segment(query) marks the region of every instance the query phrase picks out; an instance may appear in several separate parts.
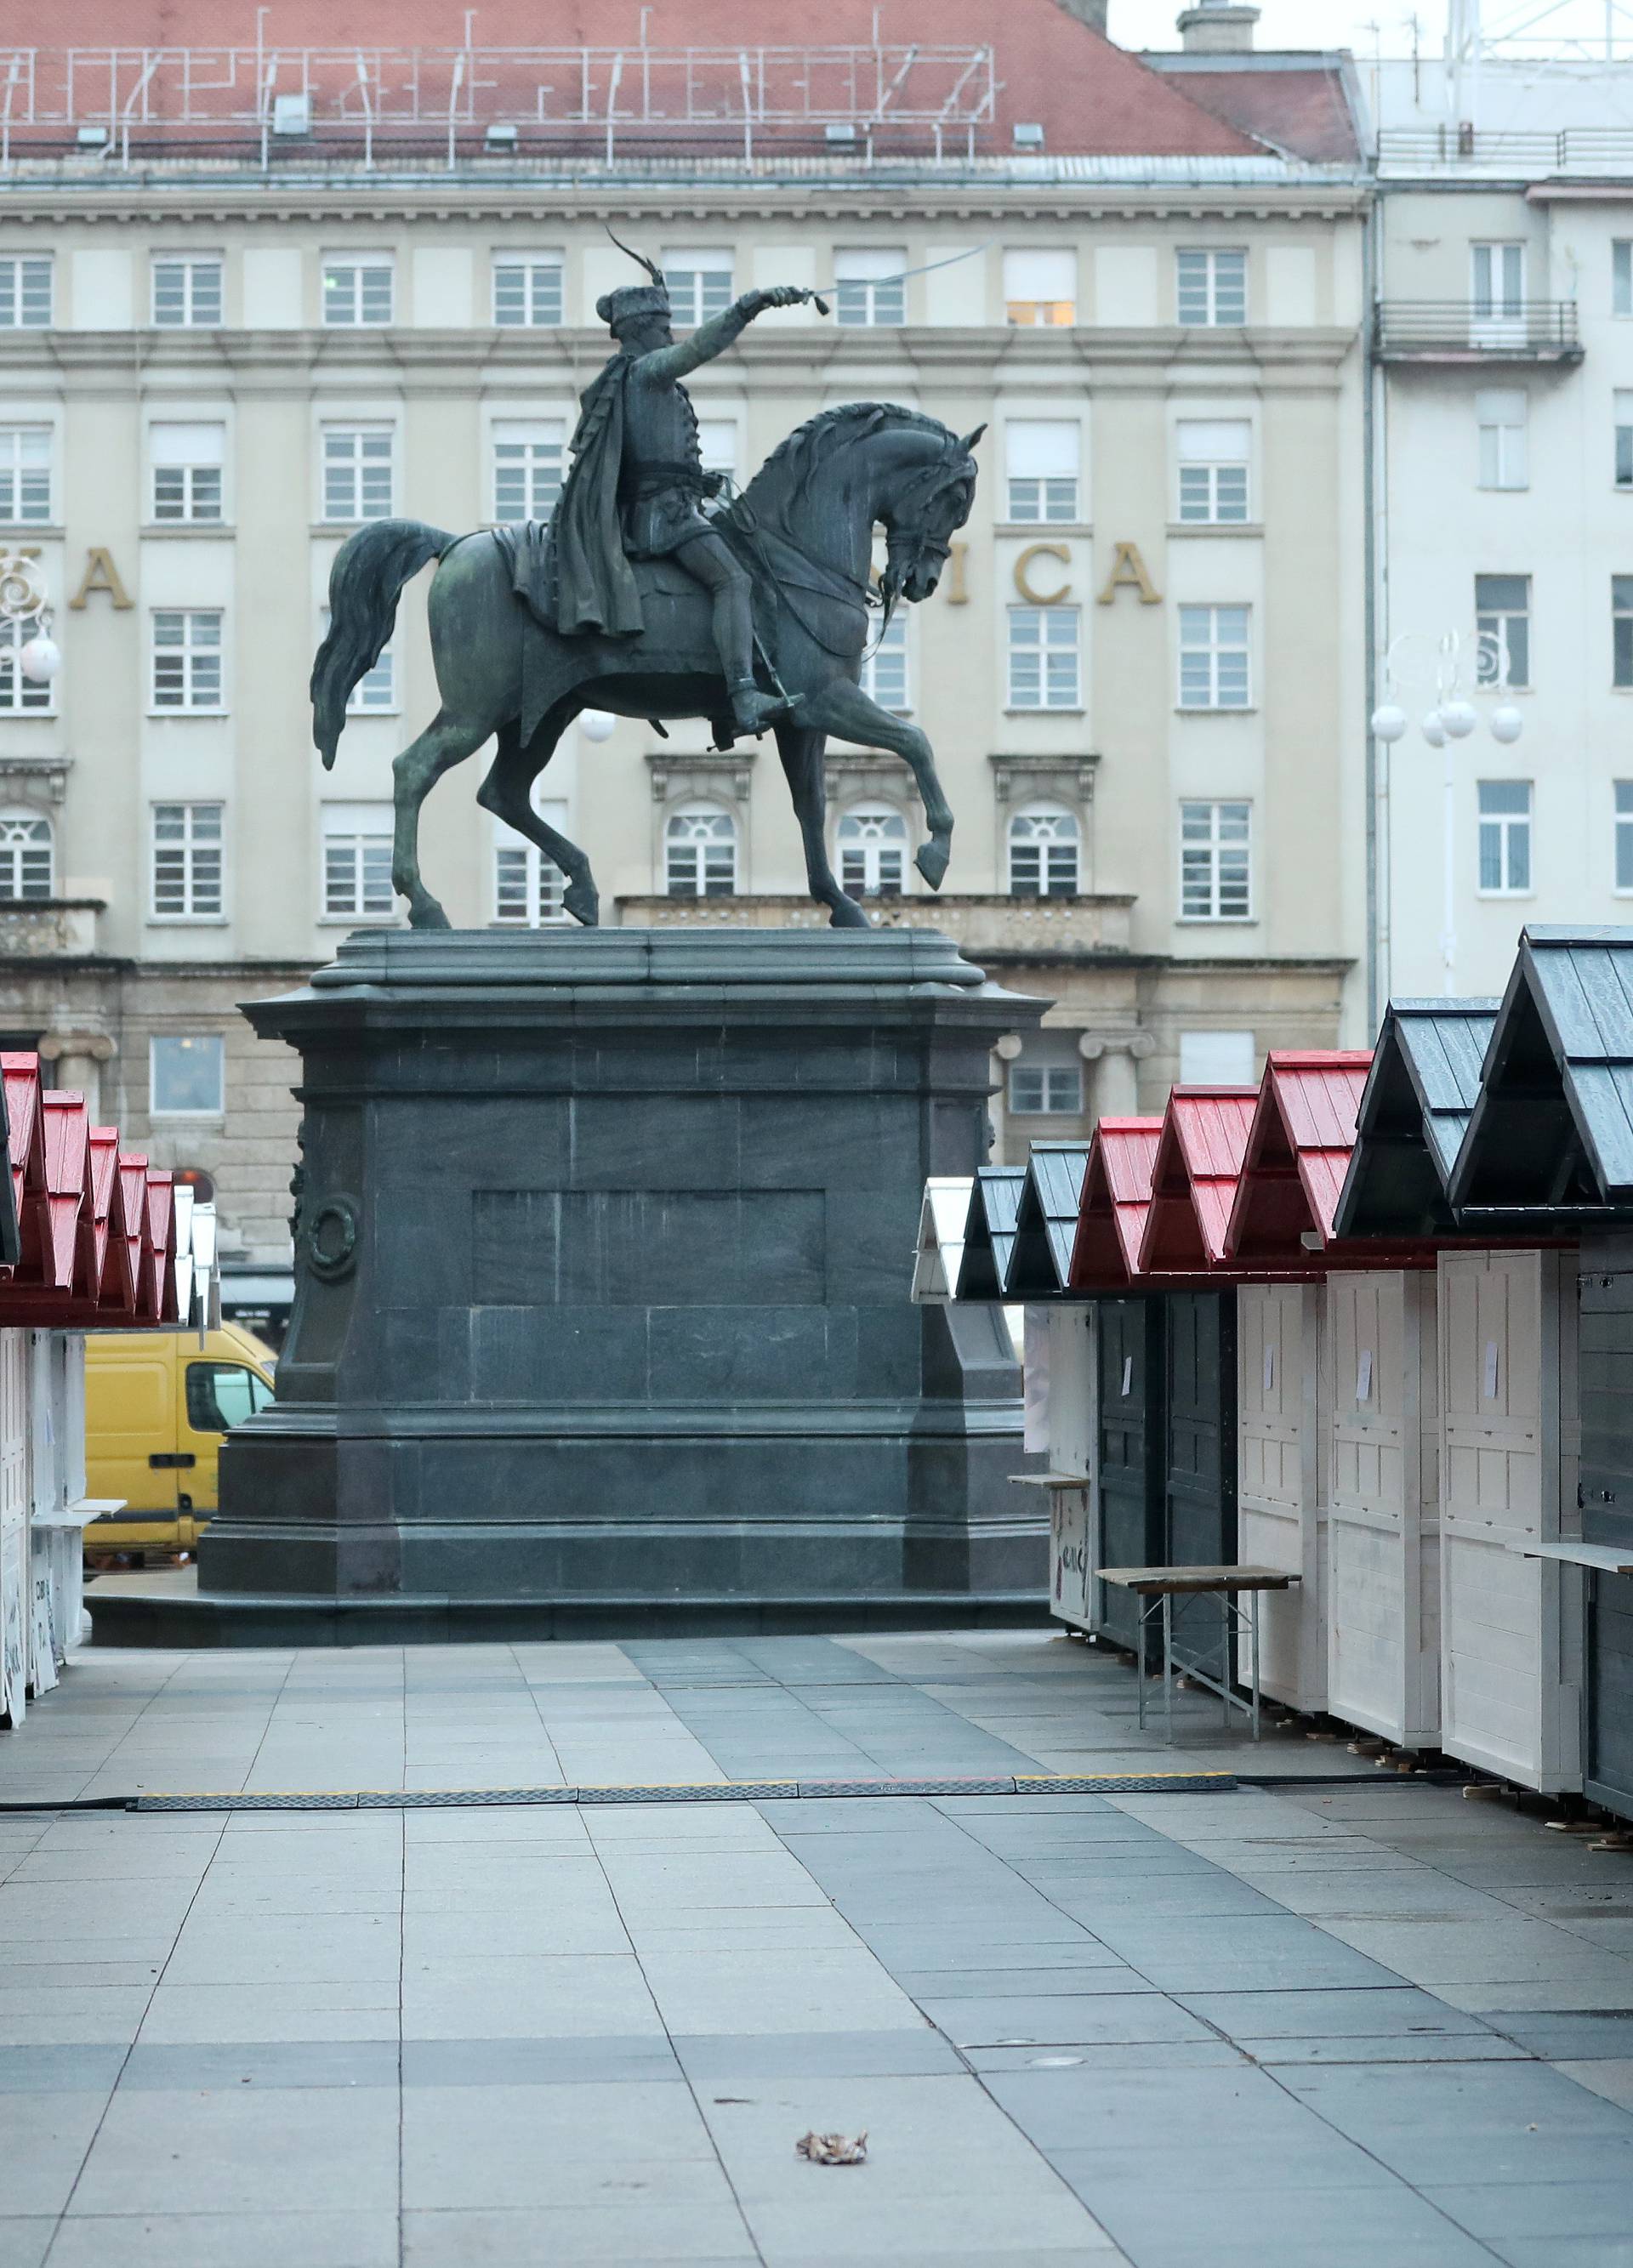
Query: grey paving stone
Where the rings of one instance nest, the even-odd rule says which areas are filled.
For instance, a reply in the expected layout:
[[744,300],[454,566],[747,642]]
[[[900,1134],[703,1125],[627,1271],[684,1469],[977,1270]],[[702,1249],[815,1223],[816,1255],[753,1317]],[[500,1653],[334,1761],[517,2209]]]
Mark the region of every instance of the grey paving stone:
[[397,2268],[397,2219],[394,2212],[262,2212],[248,2222],[241,2213],[78,2215],[63,2222],[50,2259],[63,2268]]
[[925,2028],[888,2031],[675,2036],[673,2048],[689,2079],[700,2088],[787,2078],[875,2078],[961,2073],[964,2066],[952,2046],[935,2030]]
[[1564,2012],[1490,2012],[1479,2020],[1489,2028],[1519,2043],[1532,2054],[1551,2061],[1570,2058],[1633,2057],[1633,2010],[1585,2010]]
[[0,2188],[8,2212],[20,2217],[59,2213],[66,2205],[108,2104],[108,2090],[100,2088],[82,2092],[56,2091],[33,2097],[12,2094],[6,2096],[0,2132],[4,2138],[3,2184]]
[[108,2104],[73,2193],[72,2214],[276,2213],[289,2206],[293,2183],[305,2206],[315,2211],[390,2212],[397,2204],[398,2109],[396,2091],[388,2088],[284,2091],[249,2088],[228,2091],[120,2089]]
[[1489,2184],[1479,2178],[1448,2183],[1429,2178],[1422,2183],[1422,2195],[1459,2226],[1503,2251],[1521,2242],[1555,2243],[1570,2238],[1615,2238],[1625,2243],[1633,2227],[1633,2177],[1578,2177],[1568,2172],[1555,2179],[1544,2172],[1533,2183]]
[[0,2268],[41,2268],[57,2224],[54,2216],[33,2217],[8,2215],[0,2218]]
[[123,2046],[107,2043],[0,2046],[0,2096],[112,2091],[128,2053]]
[[1171,2179],[1153,2181],[1138,2168],[1120,2173],[1101,2157],[1053,2152],[1052,2161],[1140,2268],[1186,2259],[1194,2264],[1235,2255],[1235,2261],[1279,2260],[1314,2268],[1341,2245],[1356,2263],[1366,2257],[1393,2268],[1407,2246],[1422,2246],[1423,2262],[1489,2263],[1481,2248],[1406,2185],[1367,2169],[1357,2153],[1358,2176],[1351,2183],[1262,2181],[1216,2182],[1201,2162],[1181,2160]]
[[235,2088],[295,2089],[396,2088],[398,2078],[398,2051],[395,2042],[351,2042],[251,2043],[233,2045],[214,2043],[166,2044],[138,2043],[131,2051],[119,2081],[122,2092],[135,2089],[220,2089]]
[[394,2041],[399,2036],[399,1986],[395,1977],[362,1981],[242,1985],[174,1985],[160,1982],[139,2022],[144,2044]]
[[1425,2036],[1479,2036],[1490,2022],[1452,2008],[1430,1994],[1411,1987],[1386,1986],[1341,1991],[1329,1990],[1184,1993],[1178,1996],[1182,2005],[1230,2036],[1337,2038],[1397,2033]]
[[654,2036],[545,2038],[406,2040],[401,2051],[403,2084],[406,2087],[512,2087],[594,2082],[660,2081],[675,2079],[680,2073],[674,2049],[663,2036]]
[[1335,2038],[1309,2039],[1239,2039],[1236,2044],[1266,2067],[1318,2065],[1452,2064],[1526,2060],[1525,2051],[1512,2043],[1491,2035],[1471,2034],[1431,2036],[1397,2034],[1374,2037],[1350,2035]]
[[922,2003],[925,2014],[959,2047],[1125,2043],[1210,2039],[1208,2027],[1161,1993],[1079,1995],[1061,1989],[1052,1994],[1002,1999],[985,1997],[972,2000],[928,2000]]
[[1493,2240],[1492,2251],[1510,2268],[1633,2268],[1633,2234],[1578,2236],[1550,2235],[1543,2239]]

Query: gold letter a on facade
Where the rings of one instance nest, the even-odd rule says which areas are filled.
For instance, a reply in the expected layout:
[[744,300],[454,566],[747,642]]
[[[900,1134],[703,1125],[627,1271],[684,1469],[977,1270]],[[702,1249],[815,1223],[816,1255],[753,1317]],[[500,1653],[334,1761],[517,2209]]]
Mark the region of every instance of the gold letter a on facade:
[[108,593],[115,609],[129,609],[134,604],[127,593],[108,549],[103,547],[88,549],[85,571],[78,587],[69,602],[70,609],[84,609],[91,593],[100,591]]
[[1160,594],[1152,584],[1137,545],[1130,541],[1114,543],[1112,568],[1105,585],[1098,595],[1098,603],[1111,605],[1119,588],[1127,587],[1137,590],[1142,605],[1160,604]]

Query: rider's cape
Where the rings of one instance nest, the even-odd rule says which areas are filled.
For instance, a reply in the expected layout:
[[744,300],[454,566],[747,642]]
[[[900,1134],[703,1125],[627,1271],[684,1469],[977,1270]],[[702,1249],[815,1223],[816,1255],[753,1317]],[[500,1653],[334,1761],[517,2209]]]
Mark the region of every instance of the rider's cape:
[[[639,635],[644,627],[637,581],[624,552],[619,507],[619,481],[624,444],[626,388],[633,368],[632,358],[621,353],[613,357],[582,396],[580,416],[570,446],[573,463],[549,526],[552,549],[554,626],[561,634]],[[538,591],[531,575],[524,584],[524,558],[517,556],[516,585],[548,622],[550,611],[537,605]]]

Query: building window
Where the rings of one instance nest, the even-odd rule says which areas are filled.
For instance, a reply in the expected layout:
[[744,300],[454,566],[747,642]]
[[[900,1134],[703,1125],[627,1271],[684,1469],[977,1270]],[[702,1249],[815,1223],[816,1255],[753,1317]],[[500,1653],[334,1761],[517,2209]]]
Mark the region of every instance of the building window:
[[1474,318],[1478,321],[1519,317],[1524,314],[1524,244],[1518,241],[1474,243],[1471,247],[1471,284]]
[[1009,705],[1012,710],[1075,710],[1081,707],[1080,611],[1075,605],[1043,607],[1012,606],[1008,608]]
[[1482,688],[1528,688],[1531,682],[1529,666],[1530,577],[1523,575],[1476,575],[1475,579],[1476,638],[1476,683]]
[[1252,427],[1248,421],[1182,420],[1178,423],[1176,438],[1179,475],[1179,521],[1199,524],[1244,524],[1249,520],[1249,471]]
[[1527,781],[1478,781],[1477,784],[1479,887],[1480,895],[1529,895],[1532,886],[1532,784]]
[[223,319],[223,263],[218,256],[164,257],[154,259],[151,269],[151,320],[155,327],[219,328]]
[[1481,389],[1474,395],[1478,435],[1478,486],[1488,490],[1519,490],[1528,486],[1527,443],[1528,396],[1524,389]]
[[841,326],[901,326],[905,321],[905,282],[901,272],[908,264],[905,253],[898,249],[879,250],[853,249],[837,252],[834,272],[836,279],[835,316]]
[[352,327],[390,325],[394,316],[394,267],[388,255],[357,254],[329,257],[322,264],[322,320],[325,326]]
[[52,897],[54,886],[54,849],[52,823],[47,817],[34,813],[14,812],[0,815],[0,900],[7,902],[47,901]]
[[672,326],[676,328],[694,328],[728,308],[733,300],[733,261],[729,249],[693,249],[666,251],[662,256],[662,270],[670,301]]
[[855,805],[841,815],[836,828],[842,888],[853,899],[901,895],[904,887],[909,834],[902,814],[883,804]]
[[1012,327],[1069,327],[1076,322],[1076,258],[1071,251],[1027,249],[1005,252],[1002,262],[1002,279],[1007,322]]
[[1252,917],[1251,874],[1251,806],[1245,801],[1186,802],[1180,805],[1180,882],[1181,919],[1187,921],[1245,921]]
[[907,714],[911,706],[907,645],[908,622],[905,610],[898,608],[864,656],[860,678],[860,689],[883,709],[896,714]]
[[1633,390],[1616,389],[1614,394],[1614,482],[1618,489],[1633,490]]
[[1008,1108],[1016,1116],[1079,1116],[1083,1108],[1083,1060],[1071,1035],[1038,1034],[1023,1042],[1021,1054],[1010,1064],[1008,1078]]
[[1010,420],[1005,426],[1008,518],[1014,523],[1075,522],[1079,518],[1080,428],[1075,421]]
[[1193,710],[1245,710],[1250,706],[1250,609],[1244,605],[1180,606],[1179,610],[1179,707]]
[[50,256],[0,256],[0,328],[49,328],[53,317],[52,263]]
[[219,919],[223,911],[223,806],[222,803],[159,803],[152,807],[152,917],[157,920]]
[[1613,685],[1619,689],[1633,689],[1633,576],[1612,576]]
[[1177,310],[1179,323],[1185,326],[1233,327],[1246,323],[1246,251],[1240,249],[1180,248],[1176,253]]
[[54,681],[40,681],[29,679],[21,668],[21,649],[41,631],[39,621],[17,622],[0,617],[0,715],[33,714],[48,715],[55,713]]
[[1612,241],[1612,313],[1619,317],[1633,316],[1633,239],[1619,239]]
[[217,1035],[154,1035],[150,1041],[150,1112],[151,1116],[188,1116],[220,1117],[225,1112],[225,1040]]
[[1179,1035],[1179,1084],[1195,1086],[1251,1086],[1255,1083],[1256,1041],[1252,1031],[1207,1031],[1181,1032]]
[[1614,831],[1615,887],[1617,894],[1633,894],[1633,780],[1614,782]]
[[324,426],[322,432],[323,519],[332,522],[360,522],[390,518],[393,508],[394,473],[394,431],[388,424],[358,427]]
[[738,430],[735,419],[706,418],[698,420],[698,436],[700,462],[705,472],[720,474],[735,483],[738,466]]
[[149,441],[152,481],[151,515],[155,523],[219,523],[223,519],[225,430],[224,423],[154,423],[150,428]]
[[[563,903],[565,879],[560,869],[536,846],[496,819],[494,850],[494,921],[500,925],[535,928],[564,925],[570,920]],[[568,814],[565,801],[535,801],[533,807],[543,823],[565,834]]]
[[398,707],[395,681],[395,652],[389,643],[351,691],[346,705],[347,714],[395,713]]
[[565,432],[560,423],[497,423],[493,429],[493,515],[498,522],[516,524],[549,519],[561,491]]
[[323,911],[325,917],[388,918],[395,911],[395,895],[392,882],[394,812],[391,803],[324,804],[321,814],[323,866]]
[[52,429],[47,425],[0,425],[0,523],[10,525],[47,525],[52,519]]
[[564,315],[562,262],[558,255],[521,254],[495,258],[493,268],[493,320],[497,327],[550,328],[562,325]]
[[1012,895],[1032,898],[1076,895],[1079,890],[1081,829],[1076,817],[1065,807],[1038,805],[1014,814],[1008,828],[1009,889]]
[[713,806],[691,806],[672,814],[665,831],[666,887],[669,895],[704,897],[728,896],[736,894],[737,832],[735,820],[727,813]]
[[216,610],[159,610],[153,614],[152,678],[152,707],[158,711],[220,711],[224,708],[222,659],[222,614]]

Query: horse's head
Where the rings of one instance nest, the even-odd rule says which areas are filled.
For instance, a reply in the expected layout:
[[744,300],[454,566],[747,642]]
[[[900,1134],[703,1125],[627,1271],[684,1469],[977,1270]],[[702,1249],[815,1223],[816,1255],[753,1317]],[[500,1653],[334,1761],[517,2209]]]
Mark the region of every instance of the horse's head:
[[972,504],[978,470],[972,452],[986,429],[983,423],[960,440],[950,433],[928,462],[911,468],[882,505],[880,515],[887,533],[887,563],[880,581],[888,605],[903,597],[913,604],[933,596],[950,552],[952,537],[966,520]]

